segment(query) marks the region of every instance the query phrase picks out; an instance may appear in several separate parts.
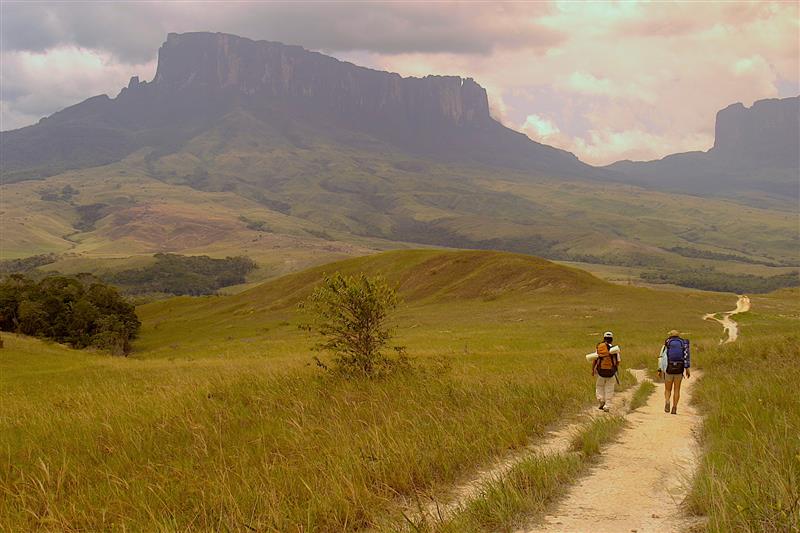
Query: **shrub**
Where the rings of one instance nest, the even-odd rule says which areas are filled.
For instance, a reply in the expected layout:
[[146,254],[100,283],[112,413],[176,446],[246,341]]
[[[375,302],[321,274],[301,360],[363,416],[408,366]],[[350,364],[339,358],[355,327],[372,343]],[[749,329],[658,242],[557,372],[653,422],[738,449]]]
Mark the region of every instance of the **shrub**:
[[[362,274],[356,277],[336,275],[326,277],[301,306],[310,313],[311,322],[302,326],[305,330],[317,332],[323,339],[315,345],[315,349],[333,354],[333,371],[349,376],[376,376],[395,368],[408,366],[403,347],[394,347],[397,357],[387,357],[383,352],[392,336],[387,322],[389,315],[398,305],[397,293],[381,277],[372,278]],[[316,363],[327,370],[327,365],[315,356]]]

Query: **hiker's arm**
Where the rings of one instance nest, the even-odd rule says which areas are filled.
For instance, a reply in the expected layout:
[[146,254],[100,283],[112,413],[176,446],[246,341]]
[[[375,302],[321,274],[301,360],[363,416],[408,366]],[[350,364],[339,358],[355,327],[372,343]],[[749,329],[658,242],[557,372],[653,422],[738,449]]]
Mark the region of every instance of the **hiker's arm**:
[[684,362],[685,374],[688,379],[690,376],[690,345],[688,341],[688,339],[686,342]]

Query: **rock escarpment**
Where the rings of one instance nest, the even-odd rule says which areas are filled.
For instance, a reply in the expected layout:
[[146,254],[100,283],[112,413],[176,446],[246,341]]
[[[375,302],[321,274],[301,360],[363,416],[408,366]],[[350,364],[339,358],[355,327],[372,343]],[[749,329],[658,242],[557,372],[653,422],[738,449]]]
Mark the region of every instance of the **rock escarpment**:
[[404,78],[397,74],[364,68],[295,46],[265,41],[255,41],[227,34],[194,33],[180,34],[171,33],[159,51],[158,69],[152,84],[160,92],[177,93],[204,90],[210,92],[231,92],[268,100],[293,100],[342,113],[362,113],[392,117],[399,121],[413,117],[420,121],[443,121],[454,125],[477,124],[490,120],[486,91],[473,80],[452,76],[427,76],[423,78]]
[[486,91],[472,79],[453,76],[402,77],[397,74],[364,68],[295,46],[216,33],[171,33],[159,50],[157,73],[149,83],[134,76],[114,99],[102,94],[51,115],[33,126],[1,134],[7,181],[41,177],[68,169],[99,165],[116,161],[141,148],[153,147],[161,154],[176,150],[190,139],[213,127],[233,112],[243,112],[290,140],[297,127],[328,144],[348,144],[350,138],[369,145],[390,143],[391,148],[443,161],[497,166],[557,176],[589,176],[599,171],[580,162],[573,154],[531,141],[524,135],[504,127],[490,116]]
[[715,157],[735,160],[746,159],[760,161],[768,161],[772,164],[797,166],[798,155],[800,144],[800,97],[779,99],[769,99],[757,101],[749,108],[740,103],[733,104],[718,112],[715,127],[715,144],[709,153]]

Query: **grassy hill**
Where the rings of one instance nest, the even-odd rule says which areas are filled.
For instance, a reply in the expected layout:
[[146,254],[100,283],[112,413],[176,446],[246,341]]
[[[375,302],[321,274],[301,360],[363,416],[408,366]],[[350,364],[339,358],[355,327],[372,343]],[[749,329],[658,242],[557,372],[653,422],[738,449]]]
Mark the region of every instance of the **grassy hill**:
[[[235,295],[169,299],[139,307],[144,329],[131,358],[115,358],[5,334],[0,372],[0,523],[12,530],[236,530],[291,531],[373,530],[396,531],[405,525],[401,511],[432,494],[441,495],[455,482],[492,458],[524,445],[592,401],[593,384],[583,354],[591,350],[604,330],[613,329],[623,349],[623,366],[651,365],[667,330],[678,327],[692,338],[696,364],[703,365],[704,355],[722,334],[717,324],[702,320],[702,313],[731,309],[735,296],[691,291],[676,293],[613,285],[581,271],[526,256],[497,252],[415,250],[391,252],[333,263],[276,279]],[[310,364],[312,340],[295,326],[303,318],[296,305],[327,272],[381,274],[398,287],[405,302],[396,315],[397,341],[407,346],[417,371],[383,380],[351,382],[325,378]],[[795,290],[753,298],[753,311],[744,317],[743,336],[755,339],[794,330],[800,317]]]
[[417,250],[389,252],[325,265],[276,279],[235,295],[169,299],[141,306],[139,312],[143,322],[142,335],[136,346],[142,357],[169,357],[179,353],[194,357],[227,357],[234,354],[258,357],[265,354],[296,364],[298,346],[310,346],[310,340],[297,326],[303,319],[296,306],[328,272],[380,274],[397,287],[405,303],[396,318],[401,344],[407,344],[413,354],[511,353],[542,350],[582,350],[598,334],[606,330],[625,331],[626,343],[647,343],[648,336],[656,338],[673,326],[710,337],[718,333],[714,324],[696,320],[710,308],[727,307],[730,296],[694,292],[680,295],[680,309],[665,306],[663,301],[677,296],[646,289],[609,284],[582,271],[533,257],[499,252]]

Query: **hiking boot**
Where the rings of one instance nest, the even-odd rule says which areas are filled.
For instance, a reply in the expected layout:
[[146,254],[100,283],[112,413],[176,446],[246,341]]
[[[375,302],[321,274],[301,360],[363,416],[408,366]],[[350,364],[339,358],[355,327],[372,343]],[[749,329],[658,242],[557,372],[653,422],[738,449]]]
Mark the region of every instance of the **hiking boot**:
[[670,403],[668,400],[665,404],[664,408],[664,412],[667,413],[671,412],[670,411]]
[[604,412],[609,412],[610,410],[610,406],[604,404],[604,407],[603,405],[602,409]]
[[599,410],[604,410],[605,405],[605,401],[601,401],[598,407]]
[[677,414],[677,407],[675,406],[673,406],[671,412],[672,415]]

